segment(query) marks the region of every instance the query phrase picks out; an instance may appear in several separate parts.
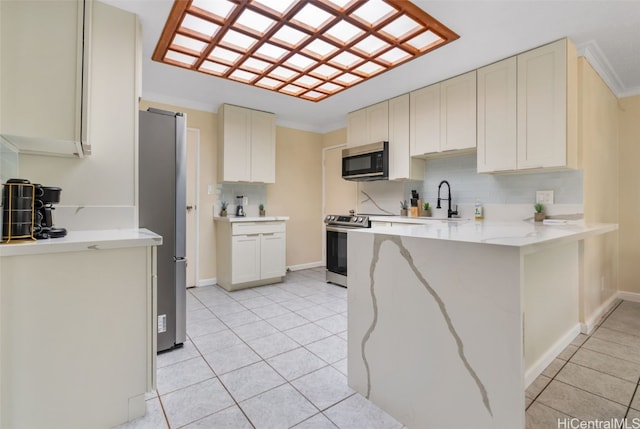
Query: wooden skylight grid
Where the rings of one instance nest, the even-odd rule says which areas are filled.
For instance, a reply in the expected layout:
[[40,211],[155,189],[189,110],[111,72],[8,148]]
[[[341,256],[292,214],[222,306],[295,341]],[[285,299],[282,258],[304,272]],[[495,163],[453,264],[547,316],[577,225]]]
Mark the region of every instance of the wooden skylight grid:
[[404,0],[175,0],[174,4],[153,55],[153,60],[260,87],[312,101],[319,101],[455,40],[459,36],[409,1]]

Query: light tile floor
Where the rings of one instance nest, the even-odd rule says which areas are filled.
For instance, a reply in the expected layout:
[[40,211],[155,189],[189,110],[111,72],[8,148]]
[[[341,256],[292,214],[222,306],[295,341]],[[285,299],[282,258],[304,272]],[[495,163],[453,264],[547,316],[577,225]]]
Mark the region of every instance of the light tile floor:
[[[397,421],[347,386],[347,308],[347,289],[325,283],[323,267],[288,273],[283,283],[227,293],[217,286],[189,289],[187,296],[187,340],[183,348],[159,354],[157,391],[147,394],[147,416],[118,427],[121,429],[162,429],[169,428],[206,429],[279,428],[406,429]],[[526,390],[526,429],[558,429],[558,418],[574,418],[580,421],[617,418],[640,419],[640,304],[621,301],[601,322],[590,336],[580,334]]]
[[[603,319],[590,336],[580,334],[545,370],[526,390],[526,429],[556,429],[560,427],[600,427],[623,428],[640,427],[640,390],[638,386],[640,379],[640,303],[620,301]],[[558,418],[562,423],[558,425]]]
[[314,429],[335,428],[350,429],[401,429],[403,425],[347,386],[347,289],[324,282],[324,267],[288,273],[283,283],[232,292],[227,292],[218,286],[189,289],[187,296],[187,340],[182,348],[158,355],[157,391],[148,394],[146,416],[118,427],[122,429],[162,429],[169,428],[206,429],[279,428]]

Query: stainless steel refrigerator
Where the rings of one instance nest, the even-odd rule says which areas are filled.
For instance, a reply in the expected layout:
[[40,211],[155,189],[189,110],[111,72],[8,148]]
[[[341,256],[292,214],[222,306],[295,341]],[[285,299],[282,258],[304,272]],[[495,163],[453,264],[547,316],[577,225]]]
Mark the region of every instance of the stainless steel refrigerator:
[[161,235],[163,239],[163,245],[157,248],[157,309],[158,319],[157,350],[162,351],[181,346],[186,339],[186,136],[186,115],[151,108],[146,111],[140,111],[139,122],[139,225]]

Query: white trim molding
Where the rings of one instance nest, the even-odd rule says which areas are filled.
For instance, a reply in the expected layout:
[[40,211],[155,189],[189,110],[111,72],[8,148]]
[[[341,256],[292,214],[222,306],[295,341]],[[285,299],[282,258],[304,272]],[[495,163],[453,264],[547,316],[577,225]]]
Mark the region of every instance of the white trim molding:
[[625,87],[604,53],[595,41],[592,40],[576,46],[578,55],[583,56],[600,76],[615,95],[619,98],[640,94],[640,88],[629,88]]
[[609,311],[617,302],[619,298],[620,293],[618,292],[617,294],[613,294],[612,296],[599,306],[589,319],[584,322],[580,324],[580,331],[585,334],[589,335],[593,330],[598,323]]
[[196,287],[208,286],[212,286],[217,284],[217,278],[213,277],[215,278],[201,279],[197,280],[196,283]]
[[546,353],[538,359],[538,361],[527,370],[525,372],[525,389],[529,386],[545,369],[578,335],[581,329],[580,323],[576,325],[564,334],[552,347],[548,349]]
[[316,261],[318,262],[314,262],[296,265],[290,266],[286,269],[289,271],[296,271],[313,268],[322,267],[326,264],[322,261]]
[[619,291],[618,294],[618,298],[622,299],[622,300],[634,302],[639,302],[640,304],[640,293],[629,292],[623,291]]

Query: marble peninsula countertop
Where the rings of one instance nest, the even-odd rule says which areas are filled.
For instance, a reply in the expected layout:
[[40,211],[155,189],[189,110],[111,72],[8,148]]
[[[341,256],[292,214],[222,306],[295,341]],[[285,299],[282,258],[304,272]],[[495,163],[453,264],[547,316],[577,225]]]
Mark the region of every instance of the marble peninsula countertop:
[[101,230],[69,231],[65,237],[40,240],[17,240],[7,243],[0,243],[0,257],[18,256],[79,251],[112,249],[136,247],[157,246],[162,244],[162,236],[146,229],[113,229],[111,230]]
[[550,225],[528,221],[498,222],[455,219],[421,219],[419,224],[415,224],[417,218],[404,218],[414,223],[405,224],[397,221],[395,217],[381,217],[374,220],[394,223],[394,226],[377,226],[367,229],[354,229],[355,233],[381,234],[397,236],[408,236],[428,239],[519,247],[524,248],[542,245],[567,243],[583,239],[589,236],[598,235],[617,230],[618,224],[588,223],[581,221],[569,221],[562,223]]
[[232,223],[239,222],[256,222],[279,221],[288,221],[290,217],[286,216],[224,216],[222,217],[218,216],[214,216],[214,221],[228,222]]

